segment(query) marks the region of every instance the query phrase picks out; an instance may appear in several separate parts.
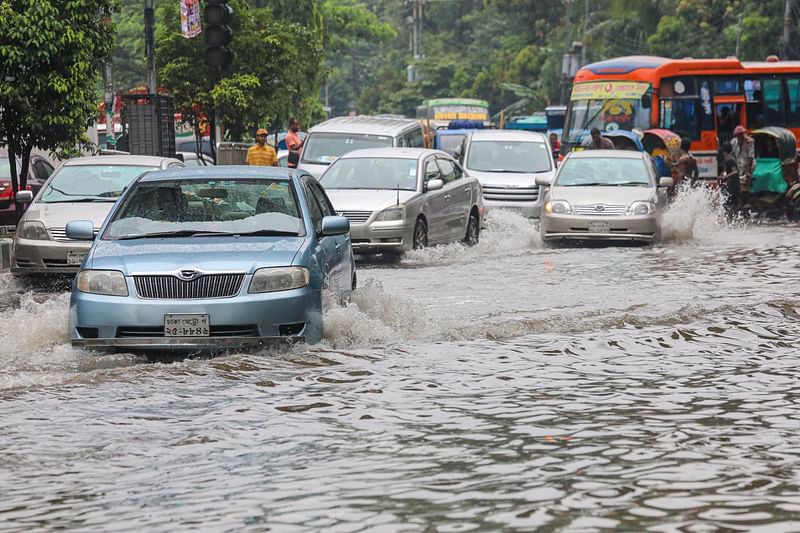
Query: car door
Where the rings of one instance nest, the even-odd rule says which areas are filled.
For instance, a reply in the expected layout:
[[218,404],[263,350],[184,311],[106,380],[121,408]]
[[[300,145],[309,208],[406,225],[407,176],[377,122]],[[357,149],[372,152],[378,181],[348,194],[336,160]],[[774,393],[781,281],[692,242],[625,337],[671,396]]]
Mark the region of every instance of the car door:
[[438,179],[442,179],[442,176],[434,156],[430,156],[423,161],[423,190],[424,198],[421,210],[427,219],[428,231],[428,244],[434,244],[448,241],[450,231],[447,225],[448,206],[451,199],[444,188],[433,191],[428,190],[427,185],[431,180]]
[[350,268],[347,269],[347,277],[345,275],[343,262],[349,261],[349,253],[347,261],[344,259],[345,253],[349,248],[349,235],[322,236],[322,217],[327,216],[336,216],[331,203],[320,186],[313,177],[306,175],[301,180],[311,213],[312,220],[317,237],[319,249],[320,265],[325,276],[324,285],[338,294],[345,286],[345,278],[348,284],[350,280]]
[[464,173],[450,157],[442,155],[437,155],[437,162],[445,183],[445,190],[450,197],[447,209],[447,223],[449,230],[448,240],[460,240],[465,236],[467,222],[472,203],[472,190],[470,184],[463,178]]

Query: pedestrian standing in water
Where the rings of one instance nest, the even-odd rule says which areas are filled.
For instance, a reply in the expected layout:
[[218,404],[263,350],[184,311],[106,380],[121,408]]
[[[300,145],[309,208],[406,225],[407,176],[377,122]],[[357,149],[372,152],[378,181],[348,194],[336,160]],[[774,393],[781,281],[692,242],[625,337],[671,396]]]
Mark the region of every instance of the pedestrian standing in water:
[[725,196],[724,207],[729,220],[733,218],[741,209],[741,188],[738,167],[732,153],[732,147],[730,142],[726,141],[722,143],[721,160],[721,173],[719,177],[719,185]]
[[754,139],[748,135],[746,129],[741,125],[734,128],[734,136],[731,142],[732,150],[732,154],[736,161],[739,173],[742,193],[749,191],[749,184],[752,174],[754,158]]
[[267,129],[261,128],[256,131],[256,144],[248,149],[245,160],[246,165],[263,166],[276,166],[277,162],[277,155],[273,147],[266,143],[267,135]]
[[691,186],[695,186],[699,177],[699,171],[696,159],[689,153],[691,143],[691,139],[687,137],[682,137],[680,147],[680,155],[674,168],[676,173],[675,185],[676,187],[685,180]]

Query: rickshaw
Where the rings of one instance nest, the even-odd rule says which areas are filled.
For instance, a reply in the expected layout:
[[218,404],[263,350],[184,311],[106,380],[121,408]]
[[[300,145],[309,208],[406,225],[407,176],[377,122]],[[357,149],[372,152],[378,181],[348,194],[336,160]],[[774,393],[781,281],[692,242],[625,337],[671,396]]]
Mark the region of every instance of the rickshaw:
[[797,180],[797,152],[795,135],[789,130],[784,128],[770,126],[754,130],[751,134],[754,140],[754,166],[744,200],[745,206],[753,210],[758,211],[761,217],[768,215],[781,215],[785,213],[788,206],[786,200],[786,192]]
[[645,151],[653,157],[662,176],[668,177],[672,176],[671,169],[680,157],[680,145],[681,139],[679,135],[667,129],[650,129],[643,132],[642,142]]

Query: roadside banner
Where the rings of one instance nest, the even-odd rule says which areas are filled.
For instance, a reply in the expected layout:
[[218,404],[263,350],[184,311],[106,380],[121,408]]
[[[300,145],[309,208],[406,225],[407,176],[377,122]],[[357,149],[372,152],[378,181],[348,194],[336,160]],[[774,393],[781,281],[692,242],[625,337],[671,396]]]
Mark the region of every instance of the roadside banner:
[[197,35],[201,32],[200,10],[199,0],[180,0],[181,24],[181,29],[182,33],[185,38],[191,38]]

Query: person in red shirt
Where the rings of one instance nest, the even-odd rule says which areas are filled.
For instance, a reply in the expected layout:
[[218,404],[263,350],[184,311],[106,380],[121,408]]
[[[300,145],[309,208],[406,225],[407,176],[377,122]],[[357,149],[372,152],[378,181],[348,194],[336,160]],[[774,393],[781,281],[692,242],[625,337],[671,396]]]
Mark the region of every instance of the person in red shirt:
[[300,137],[298,133],[300,129],[300,122],[294,117],[290,119],[289,126],[289,130],[285,139],[287,149],[289,150],[288,163],[288,167],[292,168],[296,168],[299,161],[300,151],[304,142]]

